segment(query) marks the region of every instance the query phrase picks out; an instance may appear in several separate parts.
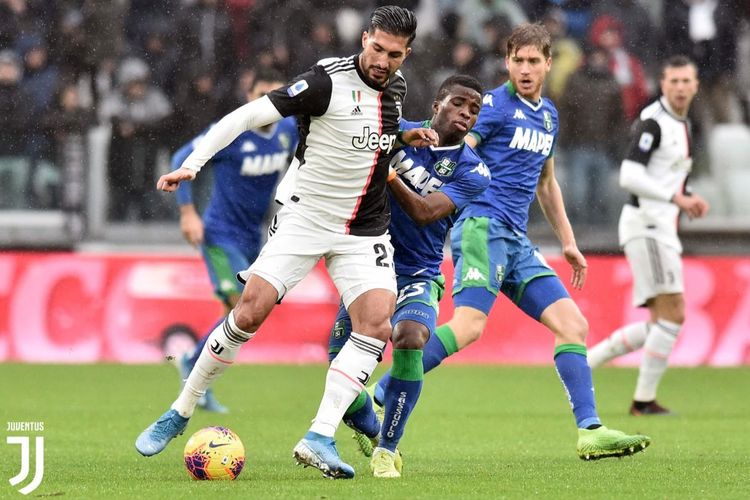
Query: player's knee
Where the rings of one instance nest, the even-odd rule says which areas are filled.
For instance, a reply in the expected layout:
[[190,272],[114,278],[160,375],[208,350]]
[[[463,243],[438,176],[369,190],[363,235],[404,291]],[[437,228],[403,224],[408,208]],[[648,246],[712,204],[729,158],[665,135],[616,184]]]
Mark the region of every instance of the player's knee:
[[586,339],[589,331],[589,324],[585,317],[581,313],[562,320],[559,327],[555,332],[561,339],[565,343],[576,343],[585,344]]
[[259,329],[267,314],[256,306],[252,300],[241,300],[235,307],[232,312],[234,316],[234,320],[237,327],[246,332],[255,332]]
[[353,331],[364,334],[368,336],[376,338],[385,342],[391,337],[391,326],[390,319],[387,315],[373,314],[373,315],[356,322],[358,324],[355,326],[353,321]]
[[392,336],[392,341],[394,349],[408,349],[419,350],[423,349],[429,337],[429,330],[423,325],[413,321],[401,321],[394,328]]
[[449,324],[454,332],[459,350],[478,340],[481,336],[486,325],[486,316],[479,314],[462,314],[456,316]]
[[656,302],[655,318],[664,320],[679,324],[683,324],[685,320],[685,308],[684,299],[681,294],[673,294],[675,295],[660,296]]

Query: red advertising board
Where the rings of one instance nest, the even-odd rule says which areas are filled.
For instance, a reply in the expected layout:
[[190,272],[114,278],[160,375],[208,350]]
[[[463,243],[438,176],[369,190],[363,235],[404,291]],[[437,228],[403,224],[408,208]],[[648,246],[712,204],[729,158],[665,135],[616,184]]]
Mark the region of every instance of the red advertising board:
[[[204,267],[198,257],[173,255],[70,253],[22,253],[0,252],[0,361],[59,363],[83,363],[100,362],[147,363],[164,360],[163,339],[169,332],[190,331],[201,336],[221,315],[221,305],[212,297],[211,286]],[[672,364],[689,366],[702,365],[726,366],[750,363],[750,258],[685,258],[687,319],[671,358]],[[240,352],[239,362],[298,363],[327,361],[327,337],[338,307],[338,295],[321,264],[279,304],[253,340]],[[552,335],[502,297],[496,303],[482,339],[452,358],[452,362],[479,363],[545,364],[551,362]],[[631,307],[631,277],[627,263],[620,257],[589,257],[589,279],[584,290],[572,294],[590,322],[589,346],[622,324],[647,317],[645,312]],[[557,257],[549,260],[566,283],[570,275],[568,265]],[[451,315],[452,301],[448,295],[441,303],[441,322]],[[637,362],[637,353],[617,360],[619,364],[631,365]],[[452,276],[449,262],[443,267],[449,282]]]

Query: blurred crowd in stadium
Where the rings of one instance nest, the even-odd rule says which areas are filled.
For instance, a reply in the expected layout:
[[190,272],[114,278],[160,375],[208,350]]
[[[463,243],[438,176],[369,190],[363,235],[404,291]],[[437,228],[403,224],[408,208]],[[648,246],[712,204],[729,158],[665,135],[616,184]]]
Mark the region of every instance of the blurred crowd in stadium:
[[106,128],[106,201],[108,221],[176,220],[173,200],[155,191],[155,180],[168,166],[168,155],[219,117],[240,104],[257,67],[272,66],[290,78],[324,57],[357,53],[363,25],[374,6],[395,3],[417,11],[419,33],[403,70],[410,88],[403,115],[414,120],[430,115],[430,100],[439,82],[454,72],[476,75],[488,89],[505,80],[505,40],[514,25],[528,20],[544,22],[553,36],[553,64],[546,91],[560,109],[562,132],[556,149],[562,186],[572,221],[581,225],[614,225],[624,196],[617,187],[617,170],[630,125],[643,105],[657,94],[659,64],[667,55],[685,54],[697,61],[702,87],[693,110],[694,136],[698,149],[694,176],[705,181],[702,192],[719,199],[718,214],[735,215],[749,205],[745,195],[731,202],[732,185],[744,179],[750,182],[750,165],[730,168],[726,163],[749,157],[750,43],[750,3],[740,0],[409,0],[403,1],[259,0],[0,0],[0,209],[83,209],[90,167],[90,130]]

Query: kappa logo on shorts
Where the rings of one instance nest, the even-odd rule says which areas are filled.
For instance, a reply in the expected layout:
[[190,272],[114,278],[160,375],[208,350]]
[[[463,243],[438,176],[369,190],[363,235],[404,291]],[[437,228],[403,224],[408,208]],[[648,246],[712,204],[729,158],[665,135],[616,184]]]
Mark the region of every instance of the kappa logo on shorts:
[[484,281],[487,279],[483,275],[478,269],[474,267],[470,267],[466,273],[464,277],[464,281]]

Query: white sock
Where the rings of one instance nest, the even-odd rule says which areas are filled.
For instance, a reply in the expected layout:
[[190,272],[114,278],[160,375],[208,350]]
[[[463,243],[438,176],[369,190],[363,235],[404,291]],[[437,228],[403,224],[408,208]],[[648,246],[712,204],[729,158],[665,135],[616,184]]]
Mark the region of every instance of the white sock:
[[191,416],[200,397],[204,395],[206,390],[234,361],[242,345],[253,337],[254,333],[245,332],[238,328],[234,319],[233,312],[230,312],[225,320],[212,331],[205,345],[180,394],[170,408],[177,410],[180,415],[187,418]]
[[600,342],[592,348],[588,350],[587,357],[588,363],[591,368],[595,368],[615,358],[636,350],[643,346],[646,340],[650,326],[647,322],[640,322],[627,325],[615,331],[607,338]]
[[634,396],[635,401],[647,402],[655,400],[659,383],[667,367],[667,361],[676,341],[681,325],[660,319],[651,326],[645,345]]
[[346,410],[364,388],[377,364],[385,346],[385,342],[360,334],[352,332],[350,337],[329,367],[323,397],[316,416],[309,430],[328,437],[333,437],[340,422]]

